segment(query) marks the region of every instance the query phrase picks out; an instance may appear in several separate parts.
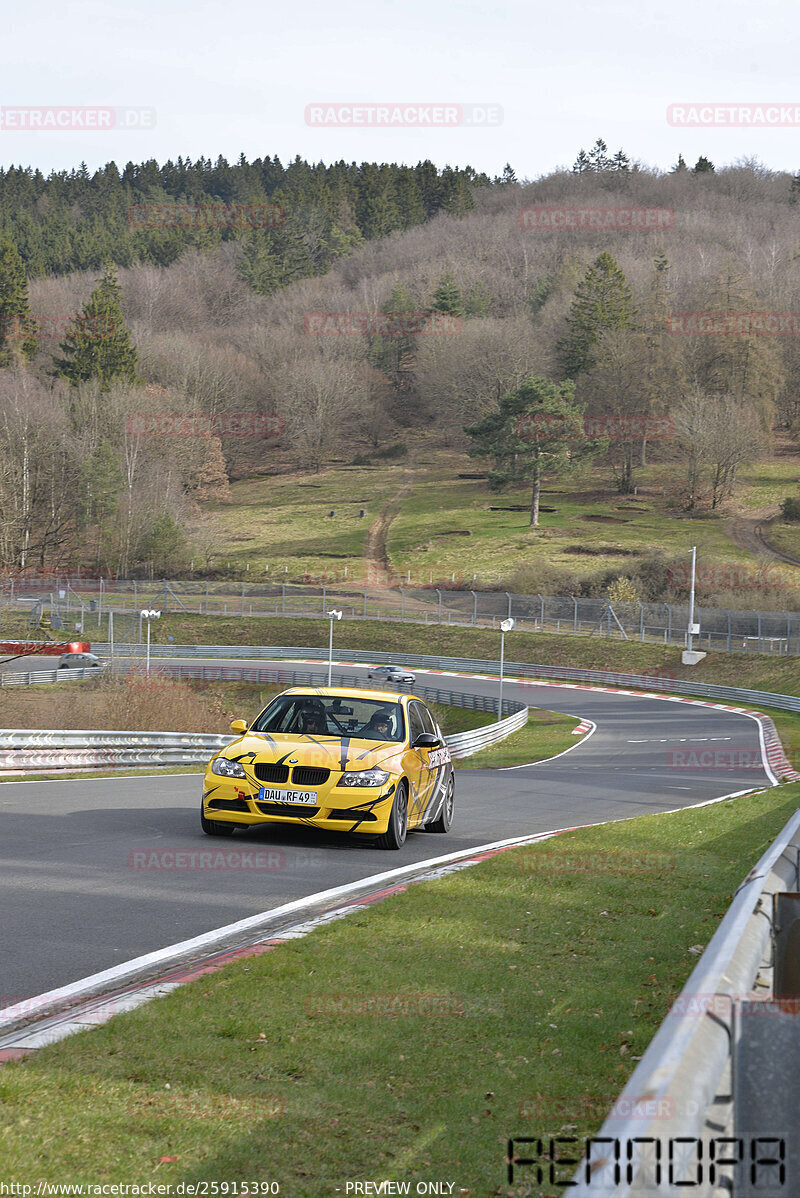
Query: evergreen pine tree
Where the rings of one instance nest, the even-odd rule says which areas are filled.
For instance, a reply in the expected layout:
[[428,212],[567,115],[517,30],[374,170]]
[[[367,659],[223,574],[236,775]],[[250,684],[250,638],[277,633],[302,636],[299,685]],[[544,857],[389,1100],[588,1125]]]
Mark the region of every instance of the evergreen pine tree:
[[24,267],[16,245],[9,237],[1,237],[0,242],[0,366],[7,366],[26,358],[31,358],[35,352],[37,344],[29,307],[27,281]]
[[715,168],[713,162],[706,157],[701,155],[698,160],[693,169],[693,173],[697,174],[704,173],[715,173]]
[[472,456],[493,457],[495,465],[487,476],[491,490],[502,490],[505,486],[527,482],[531,483],[530,527],[538,527],[542,476],[544,472],[559,476],[597,449],[597,443],[587,442],[583,427],[583,408],[575,402],[574,385],[570,379],[559,383],[543,377],[528,377],[518,389],[503,396],[498,408],[474,425],[465,427],[465,432],[473,439]]
[[121,293],[114,269],[109,265],[78,316],[72,322],[60,347],[63,357],[54,359],[57,373],[75,387],[92,379],[99,381],[101,391],[108,390],[113,381],[118,380],[132,385],[137,383],[137,352],[125,323],[121,305]]
[[434,295],[430,311],[456,316],[462,316],[464,312],[464,307],[462,298],[454,279],[448,272],[440,280]]
[[677,161],[671,169],[670,172],[671,174],[686,172],[688,169],[682,154],[679,153]]
[[568,334],[557,344],[557,352],[565,375],[571,379],[595,366],[593,351],[600,334],[606,330],[634,329],[636,312],[631,291],[624,274],[610,253],[604,251],[589,268],[583,280],[578,284],[567,320]]

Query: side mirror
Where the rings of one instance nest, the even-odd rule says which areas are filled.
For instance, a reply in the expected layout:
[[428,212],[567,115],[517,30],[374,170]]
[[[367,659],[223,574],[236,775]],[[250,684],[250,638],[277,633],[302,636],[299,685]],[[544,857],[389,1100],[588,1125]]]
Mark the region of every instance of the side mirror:
[[248,725],[246,720],[240,719],[235,719],[230,724],[230,728],[234,733],[241,734],[246,733]]
[[434,748],[439,747],[440,743],[439,739],[435,734],[424,732],[419,734],[414,742],[412,747],[417,748]]

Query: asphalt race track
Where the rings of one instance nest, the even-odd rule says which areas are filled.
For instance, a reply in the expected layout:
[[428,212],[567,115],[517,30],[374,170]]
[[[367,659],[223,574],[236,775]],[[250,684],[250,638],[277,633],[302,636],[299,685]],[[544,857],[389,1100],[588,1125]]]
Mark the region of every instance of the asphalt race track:
[[[460,771],[457,777],[456,819],[450,835],[412,834],[401,852],[385,852],[341,835],[282,827],[239,833],[229,840],[209,840],[199,829],[200,775],[5,783],[0,788],[0,899],[3,915],[0,937],[0,1009],[130,959],[312,893],[403,865],[508,837],[674,809],[720,796],[766,786],[772,781],[760,765],[759,725],[745,716],[686,703],[532,683],[505,683],[504,696],[595,721],[598,730],[583,743],[549,763],[500,771]],[[203,870],[141,870],[141,851],[204,850],[211,848],[272,850],[269,869]],[[449,678],[417,671],[419,683],[496,695],[497,680]],[[728,769],[729,761],[742,757],[746,764]]]

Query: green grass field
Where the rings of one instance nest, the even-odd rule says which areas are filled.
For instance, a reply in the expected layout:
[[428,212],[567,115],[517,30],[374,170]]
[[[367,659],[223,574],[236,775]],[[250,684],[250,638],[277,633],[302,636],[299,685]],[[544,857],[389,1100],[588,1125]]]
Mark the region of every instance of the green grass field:
[[[554,584],[544,588],[553,593],[559,581],[597,578],[610,570],[624,574],[656,550],[669,557],[684,557],[693,543],[704,565],[735,564],[757,566],[757,558],[732,542],[725,528],[731,507],[689,515],[675,499],[682,478],[679,462],[658,462],[637,470],[638,495],[621,497],[615,490],[607,464],[544,485],[540,528],[528,528],[529,487],[492,493],[484,480],[457,476],[481,471],[481,463],[450,450],[431,456],[421,449],[404,465],[336,466],[317,473],[245,480],[232,484],[233,503],[207,506],[207,530],[192,552],[200,569],[211,552],[213,569],[247,581],[363,580],[367,573],[364,556],[368,527],[388,503],[396,510],[388,531],[388,553],[395,576],[413,586],[449,580],[468,586],[496,585],[528,569]],[[800,455],[770,459],[743,467],[734,503],[745,512],[779,502],[796,490]]]

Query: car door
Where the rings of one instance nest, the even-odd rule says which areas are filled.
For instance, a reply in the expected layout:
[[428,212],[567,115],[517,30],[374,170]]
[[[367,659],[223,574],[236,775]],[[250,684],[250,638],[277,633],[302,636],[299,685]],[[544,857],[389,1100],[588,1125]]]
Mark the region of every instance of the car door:
[[409,738],[408,761],[406,771],[411,783],[411,793],[409,797],[408,823],[410,828],[419,825],[423,820],[435,778],[428,763],[429,748],[413,748],[414,743],[420,734],[432,731],[429,713],[423,714],[422,704],[414,700],[408,703]]

